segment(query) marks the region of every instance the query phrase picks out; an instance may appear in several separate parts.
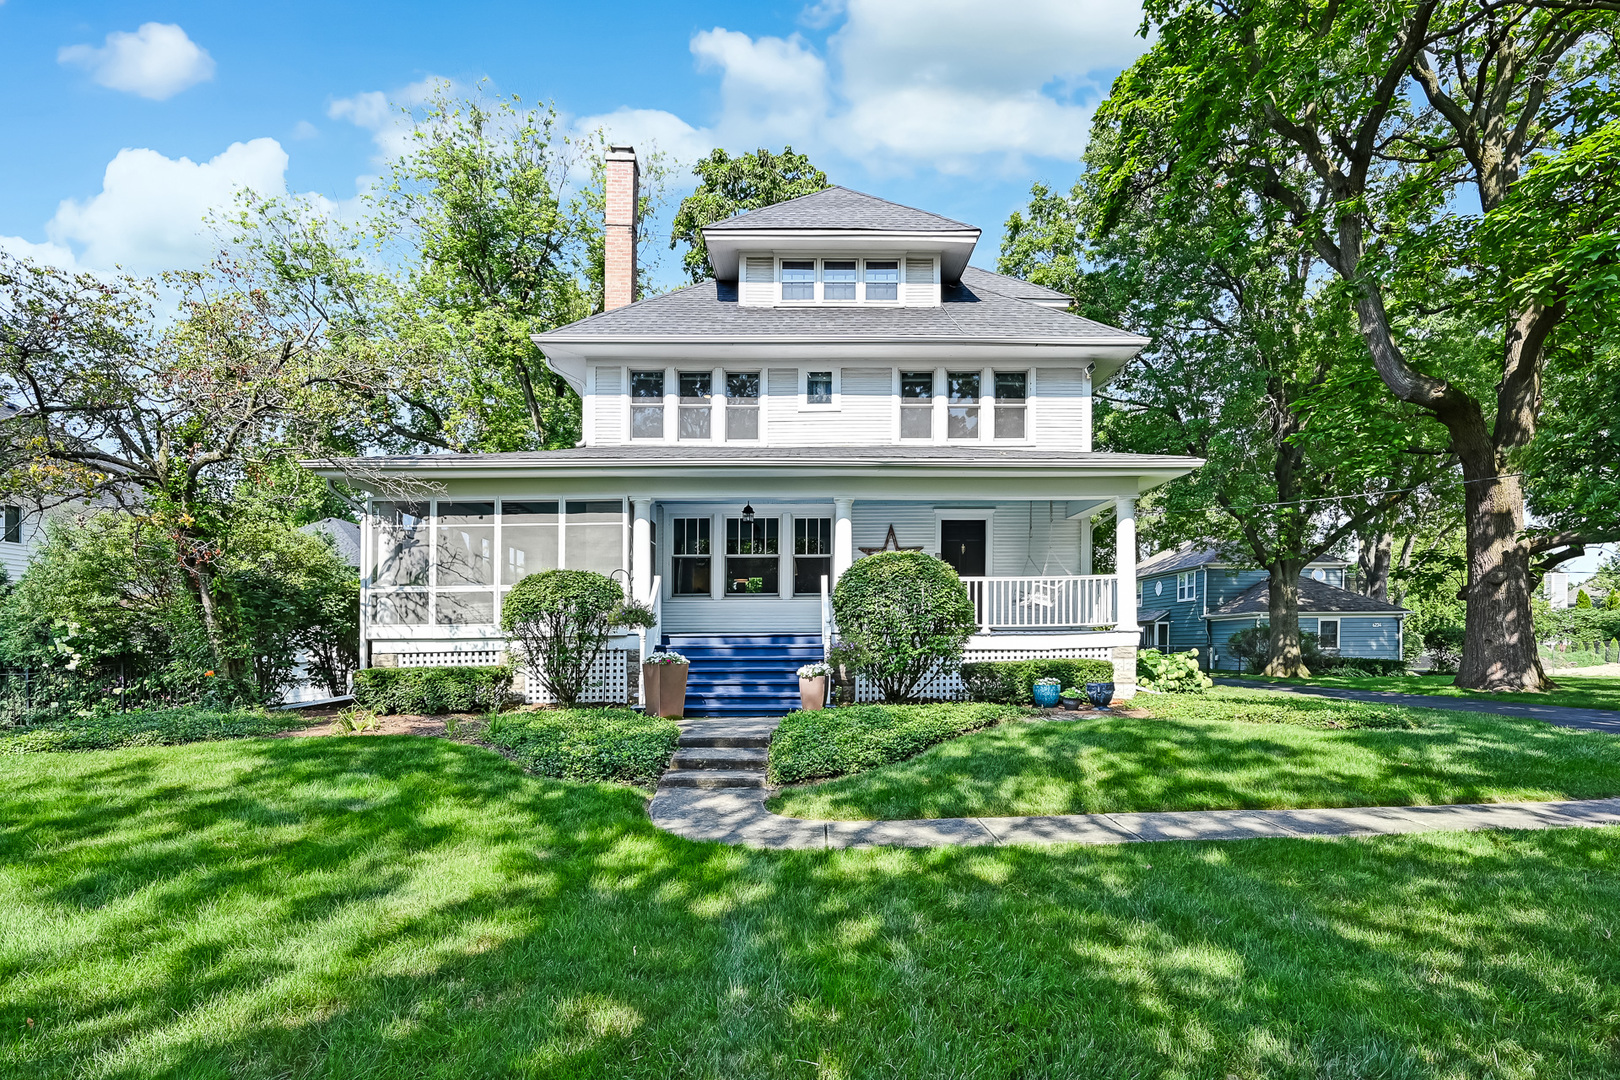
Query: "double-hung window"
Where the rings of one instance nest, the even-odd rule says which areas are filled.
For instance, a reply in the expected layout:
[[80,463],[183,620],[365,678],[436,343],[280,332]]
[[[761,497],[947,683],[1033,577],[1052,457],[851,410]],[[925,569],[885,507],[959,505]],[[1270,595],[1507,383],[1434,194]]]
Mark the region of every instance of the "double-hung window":
[[996,372],[994,391],[994,436],[998,439],[1020,440],[1026,438],[1027,427],[1028,377],[1026,372]]
[[1319,649],[1337,651],[1340,647],[1340,619],[1318,619],[1317,642]]
[[662,439],[664,435],[664,408],[665,372],[655,371],[630,371],[631,423],[631,438],[636,439]]
[[816,298],[816,265],[814,260],[782,260],[782,301],[813,302]]
[[952,372],[947,375],[948,400],[947,423],[947,436],[951,439],[975,439],[979,438],[980,394],[981,375],[977,372]]
[[[8,505],[0,509],[0,516],[3,516],[3,522],[0,522],[0,542],[13,543],[21,543],[21,510],[19,506]],[[830,399],[830,376],[829,378],[829,401]]]
[[896,301],[898,297],[899,275],[899,265],[897,261],[876,261],[868,260],[865,264],[865,300],[869,302],[876,301]]
[[1188,601],[1196,599],[1196,572],[1186,572],[1177,574],[1177,601]]
[[816,595],[820,593],[823,577],[830,577],[832,522],[830,518],[794,518],[794,595]]
[[726,372],[726,437],[727,441],[756,440],[760,437],[760,372]]
[[779,554],[779,517],[762,516],[749,520],[738,518],[726,518],[726,593],[731,594],[777,595],[779,588],[780,561]]
[[825,260],[822,265],[823,273],[823,300],[829,302],[844,302],[851,303],[857,301],[857,264],[855,260]]
[[933,430],[932,416],[933,410],[934,372],[902,372],[900,376],[900,439],[931,439]]
[[674,595],[709,595],[711,586],[712,551],[711,546],[711,519],[706,517],[672,519],[671,558],[672,590]]
[[712,414],[712,372],[680,372],[679,377],[680,396],[678,438],[682,440],[709,440],[711,436]]

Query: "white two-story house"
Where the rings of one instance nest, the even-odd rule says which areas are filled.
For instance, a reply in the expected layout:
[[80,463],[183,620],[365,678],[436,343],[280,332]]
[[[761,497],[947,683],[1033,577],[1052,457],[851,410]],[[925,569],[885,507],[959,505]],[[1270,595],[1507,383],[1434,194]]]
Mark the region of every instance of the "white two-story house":
[[[367,458],[367,471],[421,487],[423,498],[372,498],[363,538],[364,640],[371,664],[488,663],[505,649],[497,627],[502,594],[524,575],[559,566],[611,573],[658,611],[659,626],[601,663],[601,698],[634,696],[636,651],[666,645],[691,656],[689,712],[718,714],[783,711],[793,699],[792,669],[832,640],[828,591],[856,558],[886,548],[921,549],[952,564],[967,584],[980,621],[967,658],[1089,657],[1113,659],[1120,693],[1131,694],[1137,641],[1134,507],[1140,494],[1199,465],[1198,459],[1094,452],[1090,397],[1147,343],[1140,337],[1069,314],[1067,296],[968,266],[981,231],[956,221],[838,187],[718,222],[703,231],[717,278],[633,303],[636,161],[629,147],[609,152],[606,311],[535,338],[549,364],[582,396],[584,440],[574,449],[533,453]],[[1118,565],[1114,574],[1092,573],[1092,517],[1116,509]],[[956,676],[942,676],[928,691],[943,698],[960,692]]]

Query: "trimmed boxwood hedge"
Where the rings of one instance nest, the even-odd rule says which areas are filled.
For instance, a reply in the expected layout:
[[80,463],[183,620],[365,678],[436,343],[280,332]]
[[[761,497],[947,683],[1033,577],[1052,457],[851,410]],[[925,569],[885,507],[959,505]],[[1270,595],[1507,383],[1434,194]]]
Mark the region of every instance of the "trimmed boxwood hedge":
[[1026,714],[1026,710],[1014,706],[982,703],[978,704],[861,705],[792,713],[784,717],[773,736],[768,757],[768,781],[773,784],[788,784],[858,772],[908,758],[940,742]]
[[383,714],[396,713],[434,715],[452,712],[483,712],[496,710],[506,704],[512,690],[513,668],[509,665],[399,668],[370,668],[357,671],[354,678],[354,697],[357,704]]
[[628,709],[601,708],[548,710],[507,713],[492,717],[482,737],[489,743],[504,750],[535,774],[569,780],[652,784],[667,766],[679,739],[679,727],[673,720],[647,716]]
[[962,677],[971,701],[1008,704],[1029,705],[1033,703],[1032,686],[1037,679],[1049,677],[1059,679],[1063,688],[1083,686],[1087,682],[1113,682],[1115,669],[1110,661],[1094,659],[1033,659],[1021,661],[995,661],[966,663],[961,666]]
[[168,709],[134,711],[55,721],[0,731],[0,753],[72,751],[170,745],[269,735],[309,722],[297,714],[264,712],[256,710],[222,710],[194,707],[181,707]]

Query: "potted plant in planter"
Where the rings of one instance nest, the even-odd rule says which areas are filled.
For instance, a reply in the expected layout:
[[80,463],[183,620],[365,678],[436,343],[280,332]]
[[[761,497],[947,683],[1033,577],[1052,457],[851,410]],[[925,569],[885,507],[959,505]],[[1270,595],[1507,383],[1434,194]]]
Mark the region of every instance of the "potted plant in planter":
[[1058,705],[1061,692],[1061,680],[1053,677],[1044,677],[1033,680],[1032,693],[1035,705],[1042,708],[1051,708]]
[[667,651],[649,653],[643,664],[642,676],[645,689],[647,714],[661,717],[678,718],[684,715],[684,710],[688,672],[688,661],[682,654]]
[[1104,682],[1086,682],[1085,687],[1086,695],[1092,705],[1098,709],[1107,709],[1114,695],[1115,685],[1111,680]]
[[797,671],[801,698],[801,708],[805,711],[814,711],[822,709],[827,701],[827,686],[832,673],[831,665],[824,662],[816,662],[801,666]]
[[1066,710],[1079,710],[1082,701],[1086,699],[1086,695],[1083,689],[1071,686],[1062,691],[1060,697],[1060,706]]

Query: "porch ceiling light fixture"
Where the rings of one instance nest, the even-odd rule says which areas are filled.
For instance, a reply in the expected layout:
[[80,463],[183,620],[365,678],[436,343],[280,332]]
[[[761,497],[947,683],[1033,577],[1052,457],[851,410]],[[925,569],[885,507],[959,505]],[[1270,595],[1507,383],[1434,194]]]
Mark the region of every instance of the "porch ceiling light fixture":
[[746,523],[752,523],[755,518],[755,512],[751,504],[746,504],[742,511],[741,520]]

